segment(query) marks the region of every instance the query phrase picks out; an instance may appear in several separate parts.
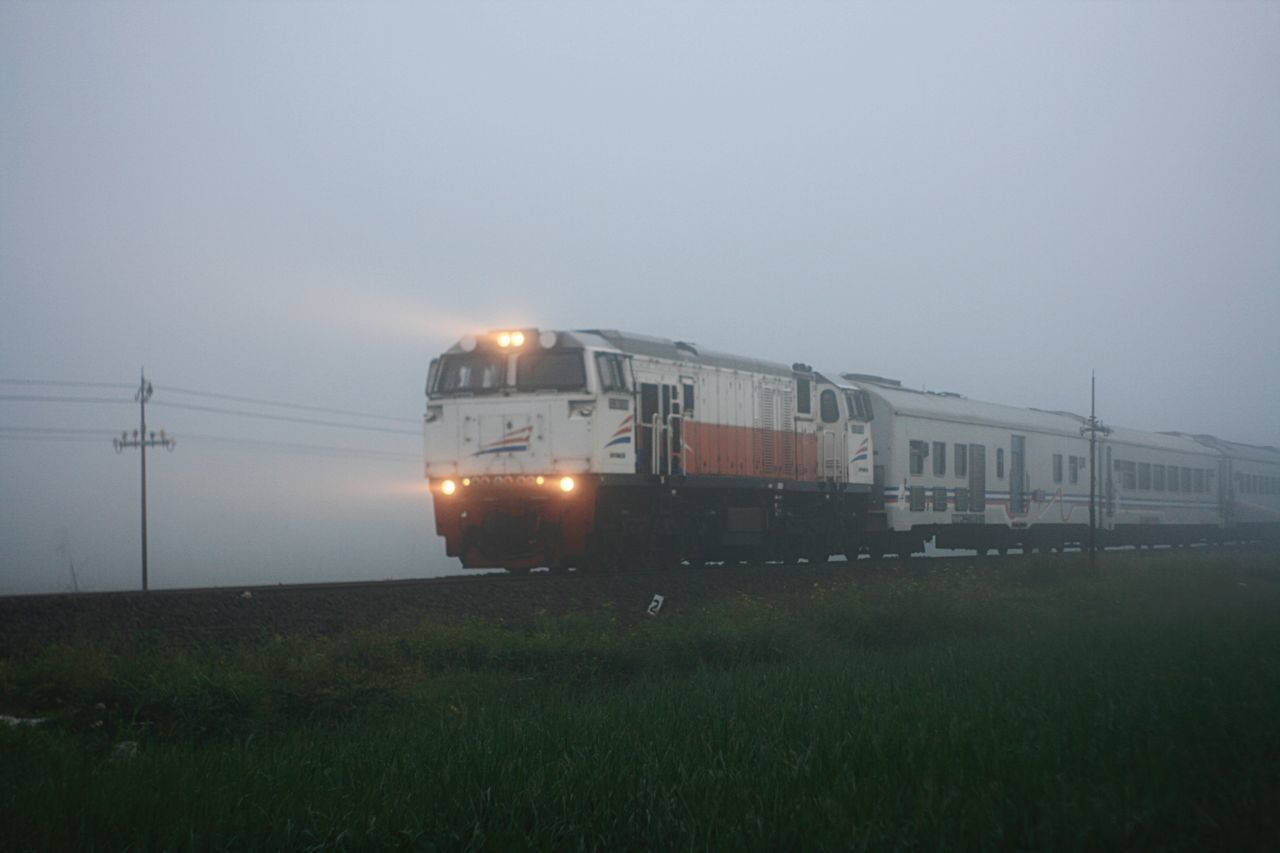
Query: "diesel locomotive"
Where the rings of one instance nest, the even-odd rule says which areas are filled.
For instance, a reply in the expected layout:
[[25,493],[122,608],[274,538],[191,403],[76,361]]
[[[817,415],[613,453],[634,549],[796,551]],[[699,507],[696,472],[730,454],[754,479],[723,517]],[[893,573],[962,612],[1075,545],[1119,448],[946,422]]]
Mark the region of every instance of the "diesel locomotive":
[[657,562],[787,561],[921,552],[925,546],[994,550],[1073,547],[1087,539],[1091,473],[1099,533],[1104,544],[1172,544],[1275,537],[1280,529],[1280,451],[1196,435],[1115,430],[1101,437],[1092,462],[1082,416],[976,402],[956,395],[912,391],[893,380],[862,374],[821,372],[801,362],[788,365],[711,351],[689,343],[610,330],[555,331],[525,328],[468,335],[430,364],[424,427],[425,471],[432,492],[436,524],[450,554],[468,568],[619,567]]

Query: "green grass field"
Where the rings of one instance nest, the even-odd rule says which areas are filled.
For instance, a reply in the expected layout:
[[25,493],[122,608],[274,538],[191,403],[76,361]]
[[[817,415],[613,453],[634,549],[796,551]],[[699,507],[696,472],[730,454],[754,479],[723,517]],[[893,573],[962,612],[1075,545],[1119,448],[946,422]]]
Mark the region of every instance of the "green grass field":
[[[1273,849],[1280,840],[1280,563],[1274,555],[1106,556],[1102,576],[1091,576],[1080,557],[1039,558],[994,569],[949,568],[929,575],[816,588],[808,596],[772,601],[738,598],[698,612],[636,624],[595,617],[548,619],[525,631],[478,623],[392,625],[370,632],[231,647],[172,648],[157,640],[52,648],[32,658],[0,663],[0,713],[50,717],[38,727],[0,727],[0,846],[7,849],[622,848],[1036,848]],[[115,754],[121,740],[139,743],[132,759]]]

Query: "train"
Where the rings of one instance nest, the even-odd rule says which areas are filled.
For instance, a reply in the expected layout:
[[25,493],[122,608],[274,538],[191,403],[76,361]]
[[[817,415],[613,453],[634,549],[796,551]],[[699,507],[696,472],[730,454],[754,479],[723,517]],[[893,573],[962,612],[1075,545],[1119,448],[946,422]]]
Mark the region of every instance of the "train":
[[894,379],[859,373],[837,373],[708,350],[687,342],[616,331],[512,328],[465,336],[429,365],[424,433],[425,475],[432,497],[437,532],[463,567],[513,572],[757,561],[824,561],[834,556],[909,556],[933,547],[991,553],[1083,547],[1092,533],[1100,546],[1149,546],[1280,539],[1280,450],[1195,434],[1114,429],[1090,431],[1091,419],[1065,411],[1042,411],[971,400],[958,394],[911,390]]

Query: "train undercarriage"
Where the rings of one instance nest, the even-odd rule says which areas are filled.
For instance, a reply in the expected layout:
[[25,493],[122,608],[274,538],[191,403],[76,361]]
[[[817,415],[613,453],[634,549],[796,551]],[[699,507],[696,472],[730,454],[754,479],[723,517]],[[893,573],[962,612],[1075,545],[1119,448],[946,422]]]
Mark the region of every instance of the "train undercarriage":
[[824,560],[836,554],[857,555],[864,547],[869,491],[845,488],[815,489],[742,487],[723,478],[656,477],[617,475],[591,479],[575,487],[571,496],[509,483],[477,484],[436,503],[437,529],[445,536],[448,555],[460,558],[465,568],[502,568],[518,572],[536,567],[612,569],[654,564]]
[[[927,547],[993,554],[1049,552],[1088,547],[1088,525],[1044,525],[1023,527],[986,524],[919,526],[908,531],[890,531],[885,512],[875,505],[867,491],[843,489],[749,488],[718,478],[620,476],[583,479],[571,495],[518,483],[477,483],[452,500],[437,501],[437,523],[450,555],[460,558],[465,568],[502,568],[517,573],[544,566],[552,569],[623,570],[653,565],[822,561],[834,556],[906,557],[927,552]],[[1098,547],[1184,546],[1245,541],[1277,541],[1273,527],[1223,528],[1210,525],[1132,525],[1095,531]]]

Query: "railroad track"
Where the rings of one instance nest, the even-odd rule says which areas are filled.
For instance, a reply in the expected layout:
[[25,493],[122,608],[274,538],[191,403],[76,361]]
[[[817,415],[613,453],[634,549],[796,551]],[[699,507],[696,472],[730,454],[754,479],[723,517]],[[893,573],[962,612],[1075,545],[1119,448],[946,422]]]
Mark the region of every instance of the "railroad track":
[[[921,576],[959,566],[997,566],[1022,559],[1019,555],[978,557],[970,554],[907,559],[836,561],[820,563],[656,567],[624,573],[593,572],[459,575],[414,579],[216,587],[1,597],[0,602],[0,658],[27,654],[53,643],[74,640],[107,641],[115,637],[148,634],[170,641],[205,642],[246,641],[280,635],[327,634],[373,627],[389,620],[478,619],[509,625],[526,625],[543,616],[574,612],[605,613],[617,620],[643,620],[654,593],[664,595],[663,614],[694,608],[723,597],[742,594],[764,597],[804,592],[817,584],[854,580],[871,583],[905,575]],[[1160,555],[1167,549],[1139,552]]]

